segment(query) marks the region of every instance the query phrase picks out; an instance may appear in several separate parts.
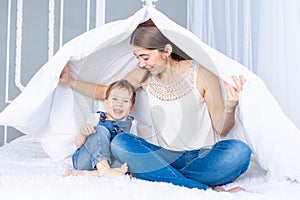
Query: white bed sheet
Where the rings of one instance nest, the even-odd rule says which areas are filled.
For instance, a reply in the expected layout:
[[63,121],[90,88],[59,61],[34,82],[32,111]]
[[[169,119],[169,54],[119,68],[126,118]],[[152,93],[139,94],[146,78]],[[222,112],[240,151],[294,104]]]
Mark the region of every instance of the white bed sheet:
[[175,186],[171,184],[150,182],[136,179],[131,179],[127,176],[116,179],[109,179],[97,177],[85,176],[74,176],[64,177],[65,170],[72,167],[70,158],[60,162],[55,162],[46,154],[40,144],[35,142],[28,136],[24,136],[0,148],[0,198],[5,200],[10,199],[70,199],[75,200],[90,199],[106,199],[140,200],[181,199],[204,199],[208,200],[215,199],[222,200],[233,199],[254,200],[261,199],[280,200],[284,199],[295,200],[300,198],[300,184],[291,182],[268,182],[264,172],[253,161],[247,172],[234,182],[225,186],[229,188],[238,185],[246,188],[246,191],[234,194],[214,192],[210,189],[205,191],[196,189],[190,189],[183,187]]

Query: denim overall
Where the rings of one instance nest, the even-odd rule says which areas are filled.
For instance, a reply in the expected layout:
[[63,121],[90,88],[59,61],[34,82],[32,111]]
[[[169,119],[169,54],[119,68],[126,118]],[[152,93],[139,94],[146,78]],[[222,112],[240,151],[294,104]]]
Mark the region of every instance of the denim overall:
[[127,116],[126,120],[124,121],[119,121],[107,120],[106,113],[99,111],[96,113],[100,113],[100,118],[98,124],[99,125],[106,127],[109,131],[111,135],[110,141],[118,134],[122,132],[125,132],[129,133],[131,128],[132,122],[134,119],[135,118],[131,116]]
[[106,113],[98,111],[97,113],[100,113],[100,116],[98,124],[95,127],[96,132],[88,136],[85,142],[81,147],[76,150],[72,157],[73,165],[74,168],[80,170],[91,170],[95,169],[97,163],[105,159],[110,163],[112,167],[119,167],[121,164],[112,157],[110,149],[110,144],[112,140],[117,134],[124,133],[129,133],[132,123],[134,119],[132,116],[128,116],[124,121],[119,121],[107,120]]

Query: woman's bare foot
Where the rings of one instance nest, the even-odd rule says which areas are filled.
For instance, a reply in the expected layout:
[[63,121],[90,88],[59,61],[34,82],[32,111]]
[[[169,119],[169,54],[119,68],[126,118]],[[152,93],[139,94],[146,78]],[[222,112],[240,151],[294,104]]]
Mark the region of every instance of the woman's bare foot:
[[65,171],[65,176],[67,176],[71,175],[73,170],[69,169]]
[[212,188],[214,190],[218,192],[229,192],[233,193],[241,191],[245,191],[245,189],[241,187],[238,186],[230,189],[226,190],[222,187],[220,186],[216,186]]

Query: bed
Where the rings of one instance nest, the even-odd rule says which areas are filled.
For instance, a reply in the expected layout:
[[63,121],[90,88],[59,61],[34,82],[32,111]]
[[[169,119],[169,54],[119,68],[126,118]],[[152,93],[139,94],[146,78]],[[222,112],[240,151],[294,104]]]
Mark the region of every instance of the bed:
[[[0,148],[0,193],[6,199],[81,199],[94,198],[117,199],[194,199],[198,198],[215,199],[300,199],[300,162],[299,158],[300,146],[300,132],[296,127],[284,114],[266,87],[262,80],[243,66],[203,43],[194,35],[178,25],[154,8],[144,7],[129,18],[111,23],[85,33],[75,38],[63,46],[33,77],[19,96],[0,113],[0,125],[14,127],[26,135]],[[130,34],[140,22],[145,21],[148,17],[152,19],[159,29],[180,48],[198,62],[219,76],[220,80],[232,83],[231,76],[235,74],[243,74],[247,81],[239,98],[239,106],[236,112],[236,123],[229,136],[245,141],[251,148],[253,154],[259,165],[253,160],[247,173],[226,187],[232,187],[238,185],[245,187],[246,191],[235,194],[219,193],[209,190],[205,191],[175,186],[165,183],[156,183],[122,177],[114,180],[95,177],[64,177],[64,171],[72,166],[69,156],[74,150],[74,138],[78,131],[78,125],[85,121],[86,116],[98,106],[94,101],[74,92],[71,88],[58,84],[60,74],[65,65],[69,62],[71,73],[77,78],[81,80],[107,84],[121,78],[135,67],[137,62],[132,53],[129,43]],[[149,124],[146,107],[147,100],[143,93],[138,93],[135,117],[140,123]],[[18,115],[22,110],[22,116]]]
[[140,180],[126,176],[115,179],[111,179],[87,176],[64,176],[65,170],[72,167],[70,158],[60,162],[53,161],[45,152],[39,143],[34,141],[30,136],[23,136],[0,148],[0,187],[1,199],[32,199],[30,200],[39,199],[70,199],[74,200],[91,199],[107,199],[142,200],[177,199],[216,199],[220,200],[233,199],[254,200],[261,199],[280,200],[284,199],[295,200],[300,198],[300,184],[291,182],[271,182],[267,181],[265,172],[253,161],[250,166],[247,172],[234,182],[224,187],[230,187],[238,185],[245,187],[246,191],[233,194],[227,193],[219,193],[210,189],[205,191],[197,189],[190,189],[166,183],[151,182]]

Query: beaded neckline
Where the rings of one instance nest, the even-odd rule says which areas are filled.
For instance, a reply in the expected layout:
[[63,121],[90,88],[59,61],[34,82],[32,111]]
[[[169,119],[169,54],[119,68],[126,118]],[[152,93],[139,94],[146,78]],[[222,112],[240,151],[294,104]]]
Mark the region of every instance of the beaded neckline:
[[171,84],[166,84],[162,83],[160,79],[155,75],[150,76],[148,83],[147,91],[156,98],[161,100],[164,101],[173,101],[178,99],[184,96],[192,91],[194,87],[194,74],[195,72],[192,66],[186,70],[186,71],[182,76],[182,77],[175,82]]

